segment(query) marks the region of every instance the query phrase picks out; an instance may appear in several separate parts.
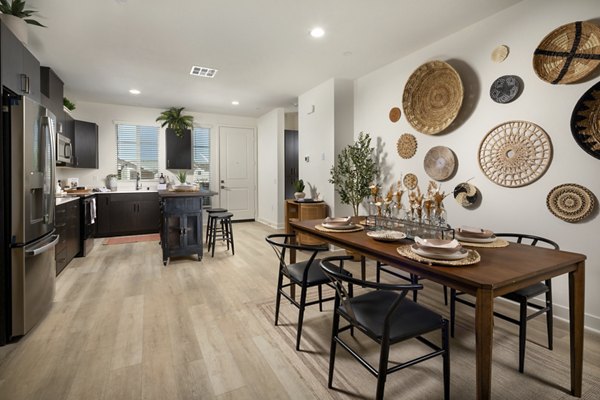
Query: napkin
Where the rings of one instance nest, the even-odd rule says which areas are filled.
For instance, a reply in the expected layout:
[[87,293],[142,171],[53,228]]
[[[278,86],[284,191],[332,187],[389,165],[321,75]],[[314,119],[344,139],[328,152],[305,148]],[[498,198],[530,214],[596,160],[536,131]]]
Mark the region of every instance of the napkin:
[[414,239],[415,243],[423,247],[427,247],[445,249],[457,249],[461,247],[460,243],[455,239],[450,240],[434,239],[424,239],[417,236]]
[[494,234],[494,232],[490,230],[479,228],[472,227],[468,226],[461,226],[458,230],[459,235],[464,237],[481,238],[483,239],[492,237]]
[[324,221],[325,225],[326,224],[332,225],[330,224],[339,225],[349,225],[351,222],[351,218],[349,215],[348,217],[344,217],[340,218],[341,217],[335,218],[327,217]]

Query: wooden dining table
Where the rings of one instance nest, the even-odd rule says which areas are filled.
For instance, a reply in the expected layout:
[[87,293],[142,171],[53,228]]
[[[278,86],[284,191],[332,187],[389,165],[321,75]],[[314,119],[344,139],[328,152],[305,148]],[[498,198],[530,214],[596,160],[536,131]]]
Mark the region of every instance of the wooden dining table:
[[581,397],[582,385],[584,322],[585,255],[576,253],[513,243],[504,248],[476,248],[482,260],[471,266],[453,267],[431,265],[412,260],[399,254],[397,250],[398,245],[413,243],[407,240],[394,243],[378,242],[367,236],[365,231],[353,232],[326,232],[315,228],[323,220],[289,222],[295,231],[311,235],[332,244],[359,254],[368,258],[381,261],[389,265],[472,295],[476,297],[475,320],[476,349],[476,399],[491,399],[493,324],[493,302],[494,298],[557,276],[568,274],[569,286],[570,356],[571,395]]

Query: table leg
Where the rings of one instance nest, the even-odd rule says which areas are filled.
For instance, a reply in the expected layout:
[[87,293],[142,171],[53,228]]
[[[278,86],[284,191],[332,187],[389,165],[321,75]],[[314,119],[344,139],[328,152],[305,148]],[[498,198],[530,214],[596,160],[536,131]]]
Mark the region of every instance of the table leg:
[[476,296],[476,390],[477,388],[476,397],[478,400],[491,399],[491,379],[492,357],[493,333],[493,295],[491,290],[487,289],[478,289]]
[[569,302],[570,324],[570,352],[571,394],[577,397],[581,397],[582,393],[583,344],[584,342],[584,308],[585,278],[585,262],[579,262],[575,271],[569,272]]

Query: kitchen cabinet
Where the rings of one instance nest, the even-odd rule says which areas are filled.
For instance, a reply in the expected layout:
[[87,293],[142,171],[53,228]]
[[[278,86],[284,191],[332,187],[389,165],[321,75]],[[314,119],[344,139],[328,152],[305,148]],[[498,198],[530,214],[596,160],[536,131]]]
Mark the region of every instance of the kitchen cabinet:
[[174,133],[173,129],[167,128],[165,133],[166,139],[166,165],[167,169],[192,170],[192,139],[190,130],[185,130],[183,136],[179,137]]
[[97,123],[75,120],[74,125],[73,152],[73,167],[78,168],[98,168],[98,128]]
[[160,215],[158,194],[155,192],[140,192],[138,193],[110,193],[97,195],[97,222],[96,233],[97,237],[128,235],[133,234],[155,233],[158,232]]
[[[43,66],[40,69],[40,83],[41,103],[51,111],[55,115],[60,126],[57,127],[57,132],[61,132],[61,126],[63,135],[65,134],[64,130],[65,120],[65,114],[63,106],[64,88],[63,82],[51,68]],[[72,141],[73,137],[68,136]]]
[[14,35],[1,21],[0,23],[0,76],[2,85],[19,95],[25,95],[34,100],[40,103],[40,66],[39,62],[35,57]]
[[55,248],[56,271],[57,276],[80,251],[80,235],[81,231],[80,222],[80,203],[78,198],[66,203],[56,206],[55,213],[55,223],[56,233],[60,235],[59,241]]
[[200,192],[165,192],[160,192],[161,225],[160,229],[162,253],[164,266],[171,256],[183,256],[197,254],[198,261],[202,260],[203,251],[202,228],[202,216],[203,194]]

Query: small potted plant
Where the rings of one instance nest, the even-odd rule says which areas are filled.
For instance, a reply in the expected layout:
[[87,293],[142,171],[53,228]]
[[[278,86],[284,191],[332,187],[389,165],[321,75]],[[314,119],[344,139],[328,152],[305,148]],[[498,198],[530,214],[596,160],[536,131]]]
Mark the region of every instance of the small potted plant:
[[296,200],[302,199],[305,197],[304,188],[305,190],[305,185],[302,179],[298,179],[293,183],[296,193],[295,191],[294,196]]
[[36,20],[29,18],[38,11],[27,9],[25,9],[26,5],[24,0],[12,0],[9,4],[9,0],[0,0],[0,8],[1,18],[9,29],[22,43],[27,43],[28,39],[27,24],[43,27],[46,27]]
[[156,122],[162,122],[161,127],[167,126],[167,133],[172,132],[178,137],[182,137],[186,131],[190,132],[193,127],[193,116],[189,115],[182,115],[183,107],[178,108],[176,107],[172,107],[162,112],[159,117],[156,118]]
[[185,171],[179,171],[177,175],[177,178],[180,183],[182,186],[187,184],[186,182],[187,176],[187,172]]
[[77,108],[76,107],[75,103],[74,103],[66,97],[64,97],[63,100],[63,106],[65,111],[69,113],[72,111],[73,111]]

